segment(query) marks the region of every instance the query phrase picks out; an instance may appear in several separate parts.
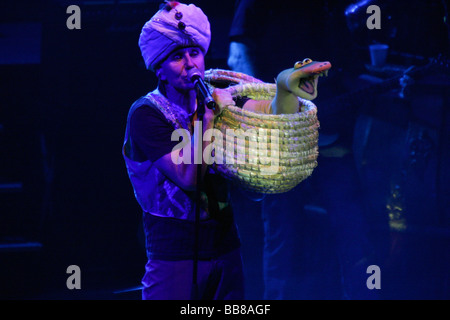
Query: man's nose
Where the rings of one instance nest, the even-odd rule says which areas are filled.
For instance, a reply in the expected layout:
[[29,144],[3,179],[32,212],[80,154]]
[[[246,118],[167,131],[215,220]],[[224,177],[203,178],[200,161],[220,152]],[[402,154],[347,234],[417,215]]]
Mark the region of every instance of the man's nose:
[[187,69],[190,69],[195,67],[195,65],[192,59],[189,54],[186,54],[185,57],[185,65]]

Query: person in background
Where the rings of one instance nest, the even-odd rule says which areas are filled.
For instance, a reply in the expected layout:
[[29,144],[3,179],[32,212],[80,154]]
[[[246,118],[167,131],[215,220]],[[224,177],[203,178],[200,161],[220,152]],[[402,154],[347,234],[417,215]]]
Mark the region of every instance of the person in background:
[[[274,2],[247,0],[237,0],[229,35],[229,48],[228,65],[232,70],[249,74],[264,81],[271,81],[282,64],[302,57],[320,61],[327,57],[333,60],[334,70],[323,84],[321,92],[315,103],[318,107],[318,116],[321,121],[318,166],[310,177],[292,190],[284,194],[255,196],[251,199],[261,200],[259,213],[263,223],[263,259],[264,299],[356,299],[377,298],[365,287],[367,261],[371,249],[367,235],[367,227],[362,206],[358,179],[351,150],[352,125],[348,125],[349,111],[337,113],[338,107],[331,104],[320,104],[334,95],[338,95],[348,90],[341,81],[346,67],[351,71],[354,52],[347,50],[345,55],[340,54],[346,48],[351,48],[351,41],[345,24],[344,9],[351,2],[334,4],[328,1],[298,2],[281,0]],[[234,202],[243,202],[242,197],[232,197]],[[250,226],[240,225],[240,230]]]

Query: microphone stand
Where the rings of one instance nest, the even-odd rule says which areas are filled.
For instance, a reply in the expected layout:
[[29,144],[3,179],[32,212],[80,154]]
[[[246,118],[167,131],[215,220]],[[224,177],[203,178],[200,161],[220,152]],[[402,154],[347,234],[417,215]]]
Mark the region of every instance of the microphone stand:
[[[197,138],[199,151],[194,148],[194,152],[201,152],[200,162],[197,165],[197,176],[196,185],[195,204],[194,237],[193,260],[193,269],[192,279],[191,300],[199,300],[198,279],[198,261],[199,241],[200,219],[201,190],[203,185],[202,176],[203,150],[203,118],[205,111],[205,101],[203,97],[200,93],[197,87],[197,120],[200,125],[198,132],[201,136]],[[195,123],[194,126],[195,129]],[[195,154],[194,157],[195,160]]]

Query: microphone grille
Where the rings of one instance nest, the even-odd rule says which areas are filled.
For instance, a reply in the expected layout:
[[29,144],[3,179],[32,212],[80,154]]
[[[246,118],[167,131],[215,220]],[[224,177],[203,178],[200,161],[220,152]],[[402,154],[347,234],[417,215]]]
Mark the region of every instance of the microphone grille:
[[202,75],[200,71],[196,68],[191,68],[193,69],[188,70],[187,74],[189,79],[193,82],[194,81],[199,78],[202,78]]

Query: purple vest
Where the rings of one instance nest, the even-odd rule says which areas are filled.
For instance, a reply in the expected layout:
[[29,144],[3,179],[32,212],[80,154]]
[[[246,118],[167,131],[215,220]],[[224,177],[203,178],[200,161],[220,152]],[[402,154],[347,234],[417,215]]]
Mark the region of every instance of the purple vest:
[[[167,100],[158,90],[154,90],[134,103],[131,107],[128,116],[124,142],[122,151],[128,173],[134,192],[136,198],[143,211],[156,216],[167,217],[193,221],[195,216],[195,192],[186,191],[181,189],[159,171],[150,160],[139,162],[132,159],[131,150],[132,142],[129,134],[130,130],[130,122],[131,116],[136,109],[145,104],[152,104],[157,106],[174,126],[174,129],[183,128],[190,131],[190,123],[188,114],[180,108],[176,112],[177,117],[176,121],[168,115],[164,107],[170,104]],[[200,213],[202,218],[208,217],[206,211],[202,208]],[[179,108],[171,104],[172,111]]]

